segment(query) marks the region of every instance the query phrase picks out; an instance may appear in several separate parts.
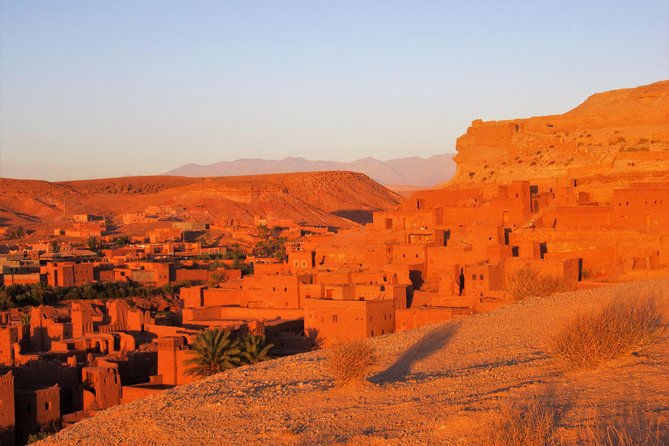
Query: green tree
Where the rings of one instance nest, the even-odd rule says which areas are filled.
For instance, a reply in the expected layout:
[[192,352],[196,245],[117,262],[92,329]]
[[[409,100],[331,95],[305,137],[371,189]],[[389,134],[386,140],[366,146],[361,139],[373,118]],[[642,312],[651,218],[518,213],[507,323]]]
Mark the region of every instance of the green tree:
[[93,251],[97,250],[99,245],[98,242],[97,238],[94,236],[90,236],[87,241],[87,247],[92,251]]
[[129,236],[122,236],[117,238],[114,241],[114,245],[118,247],[122,247],[128,245],[130,245],[132,242]]
[[240,344],[241,358],[241,362],[244,364],[253,364],[271,359],[272,359],[269,355],[269,351],[273,348],[274,344],[267,344],[266,341],[265,336],[261,335],[248,334],[250,335],[244,336]]
[[193,358],[188,359],[185,363],[191,366],[186,373],[190,375],[209,376],[236,367],[240,365],[240,358],[239,341],[230,339],[230,332],[219,328],[202,331],[196,339],[193,346],[196,353]]

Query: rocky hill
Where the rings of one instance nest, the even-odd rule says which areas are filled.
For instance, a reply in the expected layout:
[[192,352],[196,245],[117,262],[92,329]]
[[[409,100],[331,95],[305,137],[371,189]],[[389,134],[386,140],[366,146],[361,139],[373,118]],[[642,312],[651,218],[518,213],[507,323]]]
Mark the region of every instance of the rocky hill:
[[613,181],[617,178],[644,177],[669,178],[669,81],[661,81],[650,85],[595,94],[579,106],[564,114],[511,120],[486,122],[475,120],[464,135],[457,140],[457,172],[451,184],[490,182],[499,183],[511,180],[554,177],[571,178],[600,177],[604,181]]
[[160,205],[181,206],[191,211],[207,211],[214,218],[230,218],[250,224],[256,214],[281,218],[288,218],[313,224],[341,227],[355,226],[351,220],[363,218],[373,210],[388,209],[397,205],[399,197],[363,174],[351,172],[311,172],[305,173],[211,178],[191,178],[166,176],[118,178],[54,183],[43,181],[0,179],[0,217],[5,224],[22,224],[27,226],[68,221],[72,214],[87,213],[115,216],[125,213],[140,212],[150,206]]
[[382,161],[369,157],[350,162],[320,161],[313,161],[302,158],[289,157],[281,160],[245,159],[220,162],[208,165],[188,164],[170,171],[166,175],[193,176],[197,177],[212,176],[246,175],[295,172],[320,171],[351,171],[363,173],[382,184],[389,185],[433,186],[450,179],[455,174],[455,164],[453,160],[453,154],[445,154],[424,158],[418,156]]
[[655,294],[658,309],[669,321],[669,282],[665,280],[621,284],[604,288],[565,293],[543,298],[530,298],[490,313],[372,339],[379,358],[373,375],[365,386],[337,389],[324,367],[324,353],[314,352],[236,369],[123,406],[115,406],[58,433],[40,444],[47,445],[152,445],[253,444],[296,445],[319,444],[384,445],[473,444],[504,403],[541,398],[556,415],[557,431],[564,444],[574,444],[577,437],[594,418],[607,426],[645,418],[653,421],[652,429],[666,430],[669,407],[669,333],[667,329],[653,345],[590,369],[579,369],[557,358],[549,345],[563,324],[582,311],[588,311],[614,299],[632,299]]

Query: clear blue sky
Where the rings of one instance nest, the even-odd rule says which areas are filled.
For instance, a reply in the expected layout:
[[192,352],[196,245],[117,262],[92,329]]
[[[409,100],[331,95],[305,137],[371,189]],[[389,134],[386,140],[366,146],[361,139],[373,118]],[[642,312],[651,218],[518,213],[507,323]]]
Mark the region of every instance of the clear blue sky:
[[269,1],[60,1],[0,0],[0,176],[21,178],[72,179],[160,173],[190,162],[204,164],[240,158],[280,159],[289,156],[346,161],[369,156],[381,159],[452,152],[457,138],[474,118],[501,119],[566,112],[594,92],[631,87],[669,78],[669,4],[668,0],[618,1]]

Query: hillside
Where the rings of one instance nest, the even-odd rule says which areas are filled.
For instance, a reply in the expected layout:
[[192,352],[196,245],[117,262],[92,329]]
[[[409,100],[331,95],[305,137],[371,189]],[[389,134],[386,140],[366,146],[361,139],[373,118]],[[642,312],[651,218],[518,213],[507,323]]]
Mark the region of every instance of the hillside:
[[208,178],[193,178],[162,176],[150,177],[131,177],[54,183],[43,181],[0,179],[0,216],[6,224],[22,224],[28,227],[68,221],[72,214],[87,213],[115,216],[125,213],[140,212],[149,206],[161,205],[182,206],[188,211],[209,212],[213,219],[230,218],[246,223],[252,223],[254,214],[292,219],[312,224],[347,227],[355,224],[345,218],[363,218],[373,210],[393,208],[398,202],[398,196],[362,174],[350,172],[312,172],[289,174]]
[[411,157],[382,161],[369,157],[350,162],[320,161],[313,161],[302,158],[289,157],[281,160],[245,159],[220,162],[208,165],[187,164],[168,172],[167,175],[174,175],[194,177],[242,175],[318,171],[351,171],[363,173],[378,182],[384,185],[398,184],[416,186],[432,186],[450,179],[455,174],[455,164],[452,158],[454,154],[444,154],[425,158],[415,156]]
[[486,122],[475,120],[464,135],[457,140],[457,172],[451,183],[507,182],[511,180],[554,177],[571,178],[597,177],[606,182],[615,182],[617,178],[669,178],[669,81],[662,81],[649,85],[594,94],[579,106],[564,114],[512,120]]
[[324,353],[314,352],[236,369],[123,406],[113,407],[56,434],[41,445],[85,445],[316,444],[379,445],[471,444],[504,402],[529,399],[534,395],[545,397],[558,414],[559,434],[566,442],[573,442],[577,432],[594,417],[606,424],[622,417],[644,416],[666,420],[669,415],[669,332],[665,332],[655,345],[589,370],[577,370],[555,357],[549,346],[553,336],[573,315],[596,307],[615,298],[632,299],[654,293],[666,323],[669,316],[669,280],[620,284],[605,288],[564,293],[545,298],[531,298],[490,313],[373,339],[380,360],[367,386],[339,390],[324,370]]

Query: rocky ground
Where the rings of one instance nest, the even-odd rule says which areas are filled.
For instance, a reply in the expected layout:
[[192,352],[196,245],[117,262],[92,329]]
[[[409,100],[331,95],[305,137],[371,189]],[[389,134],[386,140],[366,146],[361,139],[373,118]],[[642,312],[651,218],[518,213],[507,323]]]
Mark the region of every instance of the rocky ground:
[[607,422],[639,414],[665,424],[669,413],[669,329],[653,345],[593,369],[577,370],[551,353],[551,340],[559,328],[577,313],[593,309],[614,298],[634,299],[654,293],[666,323],[669,319],[669,280],[625,283],[604,288],[559,294],[543,298],[530,298],[488,314],[373,339],[379,358],[374,374],[366,385],[342,389],[335,387],[324,366],[324,352],[316,352],[275,360],[255,366],[236,369],[129,404],[108,409],[43,441],[41,445],[183,445],[230,444],[306,445],[321,444],[383,445],[472,444],[504,403],[538,396],[546,399],[559,415],[559,433],[565,441],[574,442],[578,432],[594,418]]

